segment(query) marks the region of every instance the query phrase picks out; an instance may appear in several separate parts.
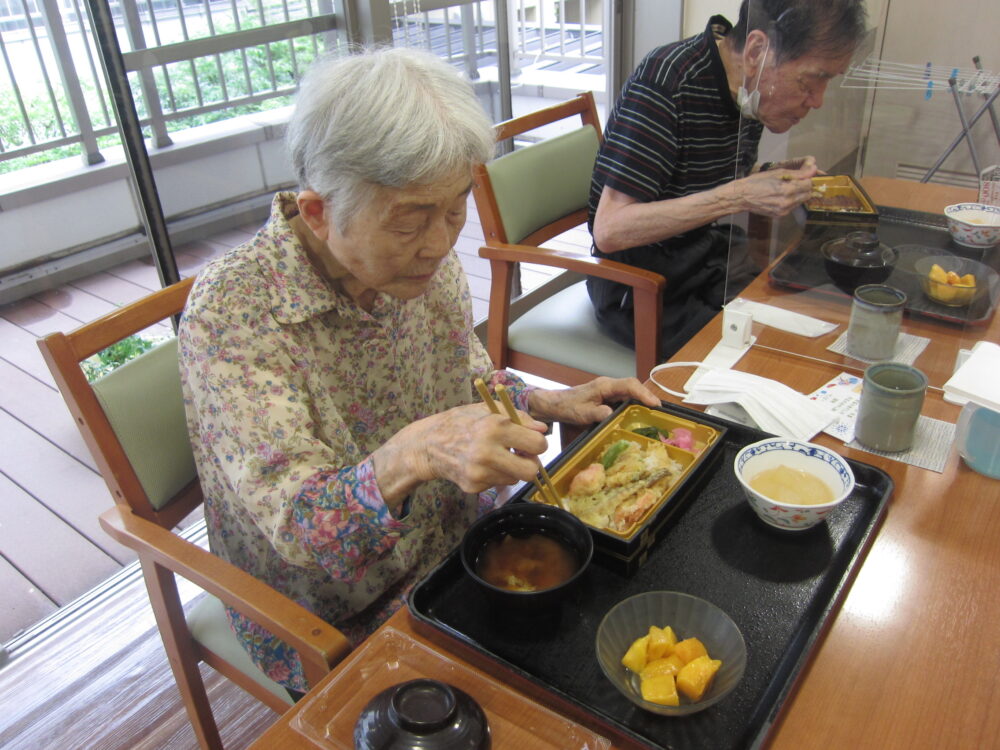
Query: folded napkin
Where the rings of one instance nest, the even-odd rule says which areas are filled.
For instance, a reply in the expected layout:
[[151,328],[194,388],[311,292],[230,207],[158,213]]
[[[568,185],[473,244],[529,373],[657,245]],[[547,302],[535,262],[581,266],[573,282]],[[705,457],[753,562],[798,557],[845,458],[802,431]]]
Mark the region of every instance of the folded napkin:
[[799,313],[737,297],[726,305],[726,309],[749,313],[756,322],[791,333],[811,337],[817,337],[835,330],[839,325]]
[[1000,411],[1000,380],[996,377],[1000,369],[1000,345],[985,341],[980,341],[975,344],[970,355],[943,387],[945,395],[954,399],[964,401],[970,400],[980,405],[995,411]]

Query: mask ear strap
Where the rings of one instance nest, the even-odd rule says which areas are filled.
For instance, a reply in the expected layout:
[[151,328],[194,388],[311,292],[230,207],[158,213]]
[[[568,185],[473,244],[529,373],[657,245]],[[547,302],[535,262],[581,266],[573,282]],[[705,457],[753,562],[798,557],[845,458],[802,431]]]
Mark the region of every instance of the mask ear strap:
[[768,52],[769,52],[770,38],[766,37],[767,38],[765,49],[761,59],[756,80],[754,84],[754,92],[759,91],[759,85]]
[[679,367],[692,367],[696,368],[705,366],[703,362],[670,362],[655,366],[649,373],[649,377],[659,388],[668,393],[679,398],[686,398],[688,394],[684,392],[678,392],[664,386],[652,375],[663,370]]

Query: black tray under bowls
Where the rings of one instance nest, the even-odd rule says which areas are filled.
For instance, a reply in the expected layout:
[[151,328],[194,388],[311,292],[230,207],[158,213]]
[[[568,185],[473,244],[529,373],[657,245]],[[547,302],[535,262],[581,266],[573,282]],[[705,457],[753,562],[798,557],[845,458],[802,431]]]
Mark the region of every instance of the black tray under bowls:
[[[801,240],[769,271],[769,281],[776,286],[813,291],[849,300],[850,296],[834,285],[826,270],[821,248],[828,241],[842,238],[850,231],[876,231],[880,241],[896,250],[899,258],[891,274],[884,283],[902,290],[907,295],[906,310],[911,314],[960,325],[982,326],[990,322],[1000,298],[1000,252],[988,250],[978,251],[958,245],[952,241],[943,216],[881,208],[876,228],[870,223],[831,222],[810,220],[806,222]],[[988,267],[986,278],[979,281],[988,288],[966,307],[960,308],[943,305],[924,294],[922,276],[916,269],[917,260],[929,256],[952,256],[974,260]]]
[[[659,494],[656,503],[619,529],[588,523],[595,545],[595,556],[612,569],[626,574],[634,571],[647,560],[649,551],[672,516],[692,497],[696,495],[718,463],[726,428],[721,421],[708,421],[703,414],[669,405],[653,409],[632,401],[623,404],[594,429],[574,440],[546,467],[559,496],[566,497],[572,479],[580,470],[597,461],[607,446],[623,438],[640,444],[660,441],[632,433],[633,428],[654,426],[666,432],[679,428],[689,429],[694,439],[694,450],[686,450],[673,446],[664,446],[669,455],[681,468],[678,478]],[[512,499],[536,502],[540,499],[534,485],[527,485]]]
[[[849,461],[857,480],[854,492],[818,526],[800,533],[777,530],[760,521],[747,504],[732,468],[735,455],[743,446],[767,436],[760,431],[732,424],[724,435],[721,460],[703,488],[671,518],[645,564],[630,576],[617,573],[595,559],[557,611],[532,617],[491,611],[465,572],[455,551],[411,590],[408,604],[418,626],[455,639],[457,651],[469,650],[514,672],[513,682],[524,681],[547,689],[592,717],[597,722],[652,748],[728,750],[761,746],[779,711],[864,557],[884,517],[893,484],[887,473],[864,463]],[[615,604],[635,594],[652,590],[675,590],[699,596],[719,606],[738,624],[748,647],[745,676],[731,694],[714,706],[686,717],[666,717],[644,711],[622,696],[603,674],[596,659],[595,640],[600,621]]]

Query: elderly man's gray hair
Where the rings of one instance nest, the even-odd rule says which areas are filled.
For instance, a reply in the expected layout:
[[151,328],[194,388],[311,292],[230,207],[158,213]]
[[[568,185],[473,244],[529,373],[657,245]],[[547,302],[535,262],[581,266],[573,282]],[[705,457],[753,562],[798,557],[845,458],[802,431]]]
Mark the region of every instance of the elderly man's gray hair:
[[338,231],[345,231],[353,215],[371,198],[374,186],[401,187],[432,182],[465,167],[488,161],[493,156],[495,131],[469,85],[454,68],[429,53],[405,48],[382,48],[339,57],[323,58],[311,66],[301,81],[293,114],[287,129],[286,140],[300,189],[312,189],[326,200]]

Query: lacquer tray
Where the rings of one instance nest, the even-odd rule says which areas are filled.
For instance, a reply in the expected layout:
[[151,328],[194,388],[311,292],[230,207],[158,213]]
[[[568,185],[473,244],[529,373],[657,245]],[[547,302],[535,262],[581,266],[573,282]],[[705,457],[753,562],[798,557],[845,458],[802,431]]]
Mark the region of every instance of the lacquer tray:
[[[411,591],[409,605],[419,629],[456,640],[457,651],[470,650],[513,671],[515,679],[529,682],[555,694],[555,699],[591,716],[595,723],[650,747],[683,750],[687,748],[749,748],[761,745],[794,683],[864,557],[882,521],[894,483],[885,472],[864,463],[850,461],[858,482],[855,491],[822,525],[800,533],[775,530],[758,519],[747,504],[731,467],[738,449],[765,436],[763,432],[724,422],[728,427],[718,468],[699,492],[675,514],[654,547],[646,564],[629,577],[593,562],[575,592],[555,614],[522,619],[489,610],[465,574],[456,553],[449,556]],[[595,656],[595,636],[602,618],[618,601],[647,590],[677,590],[703,597],[725,610],[741,629],[748,647],[746,676],[732,694],[713,707],[681,719],[645,713],[620,694],[601,672]]]
[[[914,266],[919,259],[929,255],[954,255],[978,261],[992,267],[994,271],[1000,270],[1000,254],[990,250],[978,251],[955,244],[950,237],[942,216],[882,208],[876,231],[881,241],[899,251],[899,260],[885,283],[900,289],[907,295],[906,310],[909,314],[961,325],[982,326],[990,322],[1000,299],[1000,275],[994,273],[988,278],[980,281],[989,288],[966,308],[944,306],[928,297],[923,293],[921,277]],[[769,273],[769,280],[773,285],[801,290],[810,290],[842,298],[846,303],[851,297],[835,286],[826,271],[820,248],[826,241],[842,237],[853,229],[871,231],[871,224],[863,224],[853,227],[846,223],[808,221],[801,240],[773,266]]]

